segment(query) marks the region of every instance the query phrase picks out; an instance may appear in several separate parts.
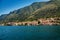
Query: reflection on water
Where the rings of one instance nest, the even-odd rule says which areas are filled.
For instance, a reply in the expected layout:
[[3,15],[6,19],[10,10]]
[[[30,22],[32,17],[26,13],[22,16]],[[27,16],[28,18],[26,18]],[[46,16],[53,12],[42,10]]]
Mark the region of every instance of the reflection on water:
[[60,26],[0,26],[0,40],[60,40]]

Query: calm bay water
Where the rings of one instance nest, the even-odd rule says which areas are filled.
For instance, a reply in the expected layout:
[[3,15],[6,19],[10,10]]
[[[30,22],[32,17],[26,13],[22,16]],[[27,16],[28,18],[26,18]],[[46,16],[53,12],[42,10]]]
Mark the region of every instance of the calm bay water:
[[0,26],[0,40],[60,40],[60,26]]

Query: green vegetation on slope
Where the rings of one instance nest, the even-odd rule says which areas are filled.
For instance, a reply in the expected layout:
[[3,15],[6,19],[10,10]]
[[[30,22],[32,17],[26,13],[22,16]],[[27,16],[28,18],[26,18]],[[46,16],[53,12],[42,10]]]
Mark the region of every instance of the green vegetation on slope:
[[47,18],[54,17],[60,17],[60,7],[56,6],[58,5],[52,4],[48,4],[50,5],[47,5],[37,10],[33,13],[31,15],[28,19],[32,19],[33,20],[41,18],[45,18],[49,17]]
[[36,20],[40,18],[44,18],[55,17],[60,17],[60,7],[59,3],[60,5],[60,0],[50,0],[52,1],[44,2],[36,2],[32,4],[29,6],[19,9],[9,13],[10,14],[0,16],[0,23],[5,22],[15,22],[18,21],[16,22],[21,21],[29,21]]

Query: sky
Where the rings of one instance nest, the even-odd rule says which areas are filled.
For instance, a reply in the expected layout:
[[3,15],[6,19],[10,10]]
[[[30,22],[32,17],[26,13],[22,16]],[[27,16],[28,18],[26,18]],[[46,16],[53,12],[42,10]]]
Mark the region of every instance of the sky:
[[34,2],[43,2],[44,1],[45,2],[50,0],[0,0],[0,15],[5,14],[7,14],[12,11],[22,8],[26,6],[28,6]]

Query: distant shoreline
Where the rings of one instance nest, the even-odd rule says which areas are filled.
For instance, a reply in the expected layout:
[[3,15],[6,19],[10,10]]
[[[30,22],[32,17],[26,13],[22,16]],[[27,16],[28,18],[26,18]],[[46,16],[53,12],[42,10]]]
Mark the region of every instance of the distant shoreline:
[[2,26],[22,26],[20,25],[27,26],[25,25],[29,26],[33,26],[44,25],[60,25],[60,17],[56,17],[54,18],[41,18],[37,20],[31,21],[19,22],[9,22],[0,24]]

